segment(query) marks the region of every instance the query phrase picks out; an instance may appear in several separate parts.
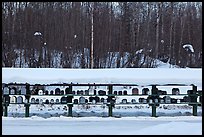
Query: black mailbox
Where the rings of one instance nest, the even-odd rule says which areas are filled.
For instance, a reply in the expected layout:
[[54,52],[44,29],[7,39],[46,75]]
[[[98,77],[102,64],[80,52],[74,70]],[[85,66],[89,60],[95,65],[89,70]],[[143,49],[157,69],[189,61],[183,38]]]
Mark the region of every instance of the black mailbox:
[[100,102],[100,98],[97,96],[95,96],[95,100],[97,102],[95,103]]
[[51,99],[50,102],[50,104],[54,104],[54,99]]
[[118,95],[122,95],[122,91],[118,91]]
[[74,104],[78,104],[78,99],[74,99]]
[[60,95],[60,88],[56,88],[55,91],[55,95]]
[[45,104],[49,104],[49,100],[47,98],[45,101]]
[[64,95],[64,90],[61,90],[60,93],[60,95]]
[[31,98],[31,103],[34,104],[35,104],[35,98]]
[[104,103],[104,98],[101,98],[101,102]]
[[122,104],[127,104],[127,99],[122,99]]
[[48,90],[45,90],[45,95],[48,95]]
[[117,91],[114,91],[114,95],[117,95]]
[[61,100],[61,104],[67,104],[67,97],[62,97]]
[[92,102],[94,98],[95,97],[90,96],[92,97],[89,97],[89,102]]
[[147,88],[143,88],[142,91],[142,95],[148,95],[149,93],[149,89]]
[[106,92],[102,90],[99,90],[98,93],[100,95],[106,95]]
[[180,92],[179,88],[172,88],[172,95],[179,95],[180,93]]
[[52,89],[50,92],[50,95],[53,95],[54,93],[54,91]]
[[8,95],[4,95],[4,103],[9,104],[10,102],[10,96]]
[[39,99],[36,99],[35,102],[37,104],[39,104]]
[[134,99],[132,99],[131,102],[132,104],[136,104],[136,100]]
[[[65,94],[73,94],[72,90],[68,87],[65,89]],[[78,94],[80,92],[78,89]]]
[[127,91],[125,89],[123,92],[123,95],[127,95]]

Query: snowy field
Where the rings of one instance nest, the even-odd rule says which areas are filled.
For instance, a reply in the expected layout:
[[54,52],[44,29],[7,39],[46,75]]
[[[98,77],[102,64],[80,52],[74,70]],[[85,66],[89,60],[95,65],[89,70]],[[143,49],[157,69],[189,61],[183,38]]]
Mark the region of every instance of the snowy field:
[[[25,113],[25,109],[24,105],[16,105],[10,104],[8,108],[8,117],[2,117],[2,135],[24,135],[22,134],[30,135],[156,135],[154,134],[163,135],[202,135],[202,107],[198,107],[198,116],[192,116],[192,107],[185,104],[167,105],[169,104],[160,105],[157,109],[157,117],[151,117],[151,108],[146,104],[122,105],[117,105],[113,110],[113,117],[108,117],[108,111],[107,106],[103,104],[99,105],[74,105],[73,110],[73,117],[67,117],[67,109],[66,105],[52,105],[48,104],[30,105],[30,117],[26,118],[24,117]],[[190,86],[188,86],[181,88],[181,94],[185,94],[187,89],[192,89],[191,84],[195,84],[198,88],[198,90],[202,90],[202,69],[192,69],[188,68],[184,69],[178,68],[134,69],[92,69],[94,70],[86,69],[55,69],[43,68],[39,69],[23,68],[24,69],[16,68],[2,68],[2,82],[7,83],[11,82],[36,84],[67,83],[113,83],[138,84],[139,89],[150,84],[185,84]],[[161,87],[162,88],[166,88],[170,95],[172,87]],[[41,96],[37,97],[43,99],[52,97]],[[121,98],[117,96],[117,100],[120,102]],[[126,89],[129,94],[131,90]],[[132,98],[128,96],[127,98]]]

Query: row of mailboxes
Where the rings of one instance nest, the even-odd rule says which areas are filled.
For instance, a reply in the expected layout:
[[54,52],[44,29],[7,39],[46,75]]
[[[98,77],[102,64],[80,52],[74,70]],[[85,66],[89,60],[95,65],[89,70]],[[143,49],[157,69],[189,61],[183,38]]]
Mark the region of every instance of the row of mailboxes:
[[22,87],[18,88],[14,87],[3,87],[2,91],[3,93],[3,95],[25,95],[26,93],[26,87]]
[[[188,102],[192,102],[191,98],[189,96],[185,96],[181,99],[178,99],[172,98],[169,96],[165,96],[162,98],[157,98],[153,99],[149,98],[139,98],[138,101],[140,103],[175,103]],[[30,101],[31,104],[55,104],[67,104],[68,102],[67,97],[61,97],[61,99],[46,99],[44,102],[43,99],[39,99],[31,98]],[[108,100],[108,99],[103,98],[99,98],[98,96],[93,97],[89,97],[87,100],[85,97],[82,96],[78,99],[74,99],[73,102],[75,104],[84,104],[90,102],[94,104],[99,102],[104,103],[110,102]],[[24,103],[27,101],[22,96],[15,96],[9,97],[11,96],[4,96],[6,97],[2,99],[4,99],[3,102],[8,103]],[[122,99],[121,103],[125,104],[128,103],[127,99]],[[136,99],[131,99],[131,103],[136,103]],[[202,103],[202,96],[199,97],[199,102]],[[24,99],[24,101],[22,100]]]
[[[84,90],[70,91],[70,89],[68,88],[65,89],[65,91],[60,89],[61,88],[56,88],[55,90],[51,90],[51,91],[39,89],[31,90],[31,94],[34,95],[62,95],[66,94],[83,95],[90,95],[89,90]],[[3,90],[3,94],[18,95],[25,95],[26,93],[26,88],[24,87],[17,88],[13,86],[14,87],[4,87]],[[99,90],[98,92],[95,90],[93,90],[93,95],[106,95],[106,91],[102,90]],[[127,95],[127,91],[125,90],[123,91],[114,91],[113,94],[118,95]],[[150,94],[150,90],[147,88],[143,88],[142,91],[142,95],[148,95]],[[180,94],[179,88],[173,88],[172,91],[172,95],[176,95]],[[133,88],[132,91],[132,95],[138,95],[139,93],[139,89],[137,88]],[[166,95],[167,93],[166,91],[158,90],[158,94],[161,95]]]

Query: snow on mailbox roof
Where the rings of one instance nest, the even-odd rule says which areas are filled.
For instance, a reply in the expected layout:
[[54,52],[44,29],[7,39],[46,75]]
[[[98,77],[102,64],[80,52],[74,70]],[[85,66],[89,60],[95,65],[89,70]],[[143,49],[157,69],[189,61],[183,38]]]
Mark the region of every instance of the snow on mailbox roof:
[[178,68],[128,68],[106,69],[70,69],[48,68],[2,68],[2,83],[10,83],[14,82],[19,83],[42,84],[70,83],[81,83],[81,84],[85,83],[112,84],[135,84],[139,85],[158,84],[188,84],[186,85],[194,84],[198,86],[202,87],[202,69]]

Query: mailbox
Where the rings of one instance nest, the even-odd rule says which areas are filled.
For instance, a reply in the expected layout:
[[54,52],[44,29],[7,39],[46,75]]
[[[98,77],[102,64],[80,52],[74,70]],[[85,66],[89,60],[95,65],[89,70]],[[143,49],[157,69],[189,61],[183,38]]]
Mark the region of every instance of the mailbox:
[[159,99],[160,103],[164,103],[164,99],[162,98]]
[[61,104],[67,104],[67,97],[62,97],[61,100]]
[[143,102],[144,104],[147,103],[147,99],[143,99]]
[[161,95],[167,95],[167,91],[159,90],[158,89],[158,94]]
[[85,98],[81,96],[79,99],[79,104],[85,104],[86,102],[85,103]]
[[47,98],[45,101],[45,104],[49,104],[49,100]]
[[106,104],[107,104],[108,100],[107,102],[107,99],[104,99],[103,103]]
[[16,91],[17,89],[14,87],[12,87],[10,91],[11,96],[12,95],[16,95],[17,94]]
[[85,95],[89,95],[89,91],[87,90],[85,90]]
[[118,91],[118,95],[122,95],[122,91]]
[[132,98],[131,103],[136,104],[136,100],[134,98],[133,100]]
[[123,92],[123,95],[127,95],[127,91],[125,89]]
[[142,91],[142,95],[149,95],[149,91],[150,92],[148,88],[143,88]]
[[52,89],[50,92],[50,95],[53,95],[54,93],[54,91]]
[[96,100],[94,98],[92,101],[92,104],[96,104]]
[[12,103],[16,103],[17,101],[17,100],[16,96],[12,96],[10,102]]
[[23,102],[23,97],[22,96],[18,96],[17,99],[17,103],[22,104]]
[[90,98],[89,96],[89,102],[93,102],[91,101],[95,98],[91,96]]
[[61,90],[60,93],[60,95],[64,95],[64,90]]
[[22,86],[21,89],[21,95],[26,95],[26,87]]
[[34,104],[35,104],[35,98],[31,98],[31,103]]
[[100,95],[106,95],[106,92],[102,90],[99,90],[98,93]]
[[100,102],[100,98],[97,96],[95,96],[95,100],[97,102],[95,103]]
[[114,95],[117,95],[117,91],[114,91]]
[[122,104],[127,104],[127,99],[122,99]]
[[43,95],[43,90],[39,90],[38,93],[38,95]]
[[177,103],[177,99],[173,98],[171,98],[171,103]]
[[39,99],[36,99],[35,102],[37,104],[39,104]]
[[74,104],[78,104],[78,99],[74,99]]
[[153,100],[151,99],[147,100],[149,101],[149,104],[153,104]]
[[60,95],[60,88],[56,88],[55,91],[55,95]]
[[54,99],[51,99],[50,102],[50,104],[54,104]]
[[165,101],[165,103],[171,103],[171,97],[169,96],[165,96],[163,97]]
[[[71,94],[75,94],[75,90],[74,93],[73,92],[68,86],[65,90],[65,94]],[[80,92],[78,89],[78,94]]]
[[4,103],[9,104],[10,102],[10,96],[8,95],[4,95]]
[[9,87],[4,87],[3,92],[4,95],[9,95],[10,90]]
[[172,88],[172,95],[179,95],[180,93],[180,92],[179,88]]
[[43,99],[40,99],[39,102],[39,104],[43,104]]
[[104,103],[104,98],[101,98],[101,102]]
[[46,90],[45,93],[45,95],[48,95],[48,90]]
[[139,93],[139,92],[138,88],[133,88],[132,91],[132,95],[138,95]]
[[139,102],[142,103],[143,103],[144,98],[139,98]]

